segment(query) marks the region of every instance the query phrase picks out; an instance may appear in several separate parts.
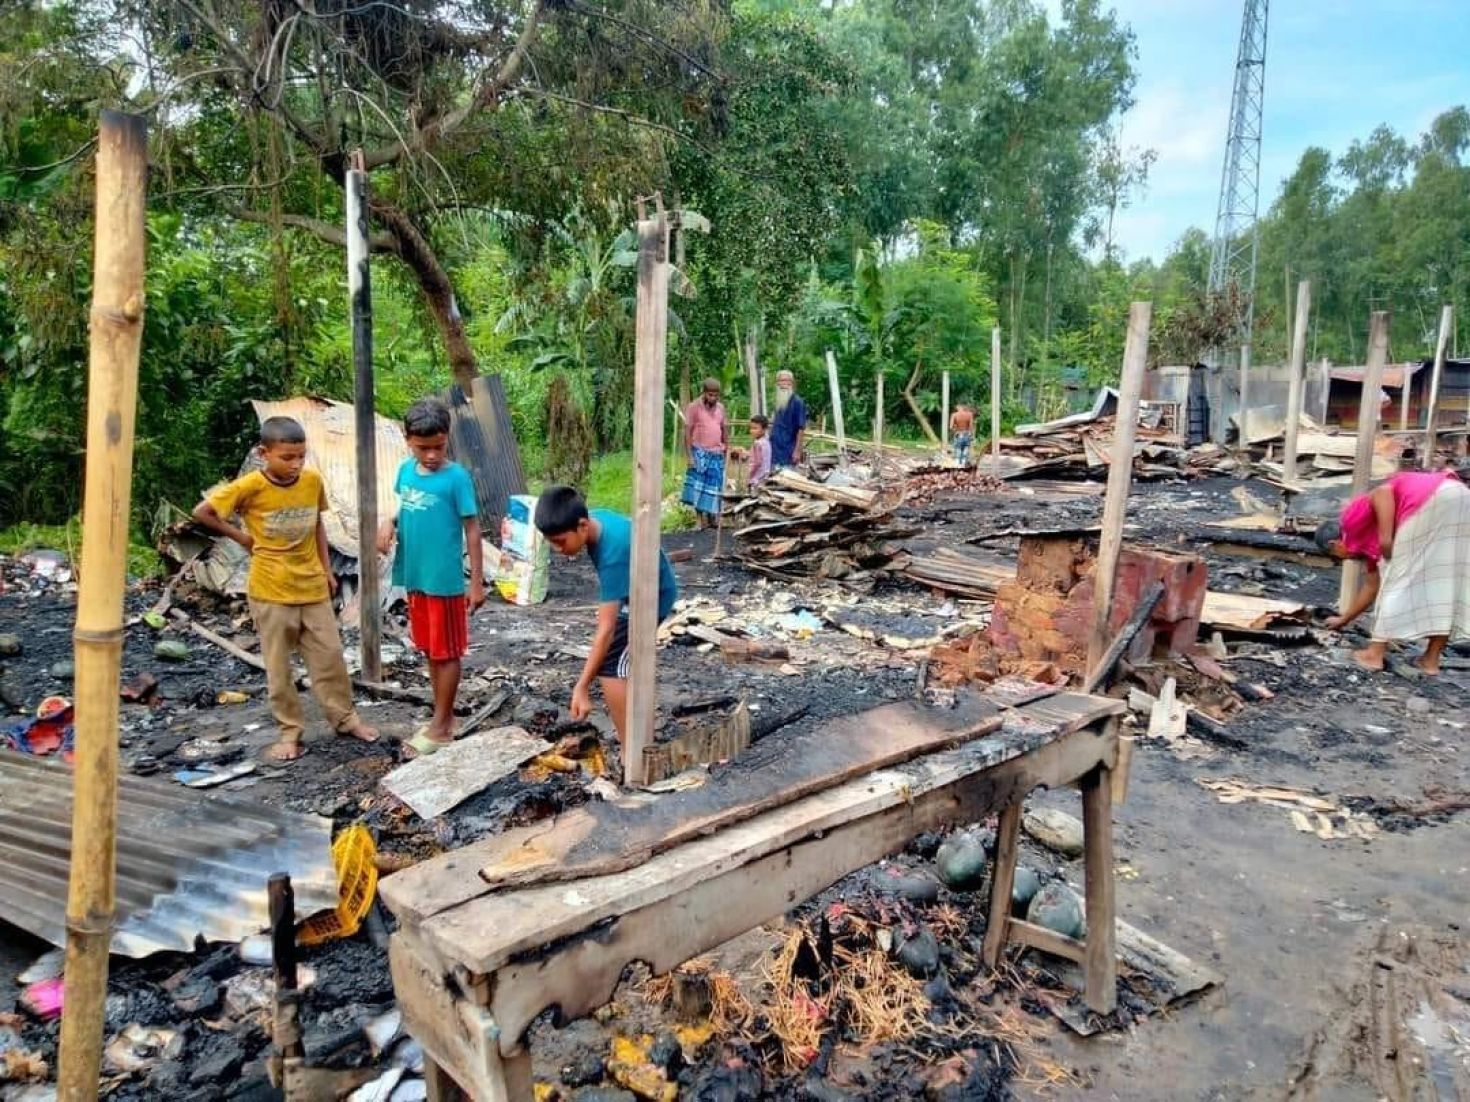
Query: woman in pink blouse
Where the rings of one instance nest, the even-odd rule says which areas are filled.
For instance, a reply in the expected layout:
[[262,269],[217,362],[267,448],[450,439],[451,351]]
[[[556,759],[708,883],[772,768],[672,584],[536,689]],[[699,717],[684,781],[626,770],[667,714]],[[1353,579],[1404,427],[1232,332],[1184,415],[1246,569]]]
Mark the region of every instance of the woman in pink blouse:
[[1424,674],[1439,674],[1441,655],[1450,640],[1470,639],[1470,489],[1450,471],[1403,473],[1348,503],[1338,520],[1322,524],[1314,535],[1320,548],[1338,559],[1354,558],[1367,564],[1362,586],[1343,614],[1328,621],[1330,628],[1344,628],[1377,602],[1371,644],[1352,655],[1364,669],[1383,670],[1389,642],[1427,639],[1424,655],[1414,663]]

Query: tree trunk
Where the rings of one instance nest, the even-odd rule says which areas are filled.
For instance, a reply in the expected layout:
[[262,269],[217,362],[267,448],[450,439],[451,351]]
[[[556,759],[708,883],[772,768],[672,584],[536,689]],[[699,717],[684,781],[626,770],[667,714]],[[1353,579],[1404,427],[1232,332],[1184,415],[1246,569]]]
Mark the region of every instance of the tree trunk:
[[922,372],[922,360],[915,364],[914,369],[903,391],[904,398],[924,434],[929,441],[936,445],[941,445],[940,437],[935,431],[917,401],[914,391],[920,380]]
[[467,396],[472,393],[474,380],[478,374],[477,360],[468,339],[458,307],[451,279],[427,240],[405,213],[388,202],[373,201],[372,212],[396,243],[396,252],[413,274],[439,330],[455,380]]

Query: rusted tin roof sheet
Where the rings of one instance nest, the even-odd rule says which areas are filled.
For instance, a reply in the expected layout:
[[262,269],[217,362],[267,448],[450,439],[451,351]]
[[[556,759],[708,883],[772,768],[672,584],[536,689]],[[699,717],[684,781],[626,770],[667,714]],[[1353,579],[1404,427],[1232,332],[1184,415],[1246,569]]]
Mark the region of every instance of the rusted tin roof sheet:
[[[337,886],[330,850],[331,820],[276,809],[229,794],[205,794],[165,780],[122,776],[118,790],[116,911],[112,952],[136,958],[165,950],[190,951],[199,936],[208,941],[234,941],[268,926],[267,879],[277,871],[291,874],[299,914],[308,914],[336,906]],[[0,917],[60,947],[66,942],[65,919],[71,846],[72,774],[66,765],[0,750]]]
[[497,374],[476,378],[473,396],[467,397],[460,386],[453,386],[443,396],[452,414],[450,449],[451,456],[469,471],[475,487],[482,531],[498,545],[501,520],[506,512],[510,495],[526,493],[526,480],[513,430],[502,381]]

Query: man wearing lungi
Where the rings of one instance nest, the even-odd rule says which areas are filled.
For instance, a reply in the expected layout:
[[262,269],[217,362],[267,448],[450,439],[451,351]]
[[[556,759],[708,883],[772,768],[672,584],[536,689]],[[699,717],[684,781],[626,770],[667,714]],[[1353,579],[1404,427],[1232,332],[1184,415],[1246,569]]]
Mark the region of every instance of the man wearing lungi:
[[694,508],[698,515],[700,529],[716,525],[722,506],[729,432],[725,408],[720,400],[721,386],[714,378],[704,380],[701,396],[685,409],[685,444],[687,467],[681,500]]

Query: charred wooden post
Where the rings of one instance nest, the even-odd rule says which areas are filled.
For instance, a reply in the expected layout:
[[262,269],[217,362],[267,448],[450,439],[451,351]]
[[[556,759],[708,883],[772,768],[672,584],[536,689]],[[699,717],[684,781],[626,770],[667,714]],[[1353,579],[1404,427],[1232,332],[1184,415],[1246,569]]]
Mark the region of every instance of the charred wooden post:
[[656,703],[656,640],[662,482],[662,447],[669,280],[669,222],[660,202],[652,218],[641,217],[638,224],[639,252],[635,341],[634,483],[633,540],[630,568],[629,632],[630,670],[627,704],[627,742],[623,749],[625,784],[644,784],[644,750],[653,744]]
[[369,212],[366,173],[355,167],[346,174],[347,255],[354,370],[354,402],[358,496],[359,592],[362,674],[368,681],[381,681],[381,611],[378,557],[376,551],[378,521],[377,492],[375,398],[371,293],[369,258]]
[[1285,477],[1288,483],[1295,483],[1297,476],[1298,440],[1303,400],[1307,330],[1310,312],[1311,286],[1309,281],[1303,280],[1298,286],[1291,356],[1283,463]]
[[[1380,421],[1380,396],[1383,372],[1387,357],[1389,325],[1389,312],[1376,310],[1371,316],[1367,358],[1361,393],[1352,483],[1352,496],[1356,497],[1366,492],[1371,478],[1375,444]],[[1339,594],[1339,613],[1347,608],[1356,594],[1361,580],[1362,568],[1357,560],[1347,559],[1342,564]]]

